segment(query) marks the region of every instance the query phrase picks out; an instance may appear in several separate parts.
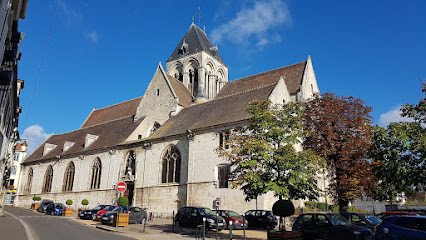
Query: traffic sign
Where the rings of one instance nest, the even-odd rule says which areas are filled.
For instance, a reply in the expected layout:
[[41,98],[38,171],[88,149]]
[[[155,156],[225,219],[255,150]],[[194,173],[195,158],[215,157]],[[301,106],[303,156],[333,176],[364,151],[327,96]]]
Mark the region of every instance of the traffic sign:
[[120,182],[118,183],[116,188],[118,192],[122,193],[126,191],[127,187],[126,183],[124,182]]

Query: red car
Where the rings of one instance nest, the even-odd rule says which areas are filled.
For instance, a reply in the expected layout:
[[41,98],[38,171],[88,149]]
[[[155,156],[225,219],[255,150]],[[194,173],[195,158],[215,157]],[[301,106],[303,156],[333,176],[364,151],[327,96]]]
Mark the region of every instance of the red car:
[[226,228],[230,229],[229,228],[230,220],[232,223],[232,228],[235,229],[240,229],[247,228],[248,226],[248,222],[246,219],[244,224],[243,220],[243,216],[233,211],[229,210],[215,210],[212,212],[217,212],[219,216],[223,217],[226,222]]
[[398,211],[386,211],[388,212],[383,212],[377,215],[376,216],[383,220],[385,218],[391,216],[400,215],[413,216],[418,215],[414,212],[410,212]]
[[92,220],[96,221],[100,221],[100,219],[101,215],[102,215],[107,212],[111,211],[118,207],[117,205],[109,205],[107,206],[103,209],[99,211],[98,212],[97,214],[96,212],[94,219]]

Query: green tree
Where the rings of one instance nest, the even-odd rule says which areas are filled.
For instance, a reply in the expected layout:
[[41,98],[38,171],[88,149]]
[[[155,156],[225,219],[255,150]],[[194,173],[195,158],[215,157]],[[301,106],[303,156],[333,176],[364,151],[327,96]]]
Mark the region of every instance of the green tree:
[[374,166],[373,170],[375,175],[378,180],[373,197],[378,200],[387,200],[391,202],[397,197],[404,194],[410,196],[419,188],[424,187],[426,176],[426,130],[425,126],[426,122],[426,86],[423,84],[422,91],[425,95],[417,105],[404,104],[401,110],[401,116],[410,118],[413,122],[397,122],[389,124],[386,129],[377,126],[373,128],[373,147],[371,151],[371,157],[374,161]]
[[274,105],[268,100],[251,102],[247,110],[251,115],[248,125],[234,130],[231,134],[228,144],[232,147],[230,149],[218,148],[219,155],[230,161],[233,168],[230,174],[234,187],[240,187],[244,193],[246,201],[254,199],[261,195],[271,191],[281,199],[316,199],[319,194],[316,176],[323,161],[311,151],[297,151],[304,136],[302,121],[302,103],[290,103],[279,106]]
[[337,96],[331,93],[326,93],[321,96],[317,95],[313,99],[306,103],[304,113],[304,125],[309,134],[303,143],[304,149],[311,149],[319,156],[325,159],[327,164],[327,177],[330,183],[328,189],[329,194],[333,196],[339,206],[341,211],[347,211],[349,202],[362,196],[364,192],[370,192],[374,184],[374,178],[368,158],[368,151],[371,146],[371,126],[372,118],[370,115],[372,108],[365,105],[364,101],[358,98]]

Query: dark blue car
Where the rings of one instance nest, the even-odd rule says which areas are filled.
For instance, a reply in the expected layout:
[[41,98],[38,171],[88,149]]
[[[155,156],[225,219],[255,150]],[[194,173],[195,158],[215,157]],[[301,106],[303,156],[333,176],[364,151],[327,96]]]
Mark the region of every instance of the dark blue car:
[[376,227],[374,237],[375,240],[382,240],[386,239],[399,240],[422,240],[426,239],[426,216],[392,216],[387,218],[386,218]]
[[64,204],[60,203],[54,203],[52,202],[47,206],[45,214],[46,213],[48,215],[52,215],[61,216],[63,211],[65,207]]

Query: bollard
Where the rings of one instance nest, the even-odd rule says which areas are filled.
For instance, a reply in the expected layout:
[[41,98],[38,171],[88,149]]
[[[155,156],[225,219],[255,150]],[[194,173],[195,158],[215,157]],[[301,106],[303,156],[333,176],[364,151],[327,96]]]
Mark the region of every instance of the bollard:
[[205,240],[205,236],[206,224],[206,219],[207,218],[203,217],[203,229],[201,230],[203,230],[202,234],[203,238],[201,239]]
[[233,222],[231,221],[229,221],[230,237],[230,240],[232,240],[232,226]]
[[216,213],[216,240],[218,240],[218,216],[219,216],[217,212]]
[[247,226],[246,227],[245,218],[245,212],[243,215],[243,239],[246,240],[246,235],[245,230]]
[[143,229],[143,233],[145,233],[147,220],[145,218]]
[[175,214],[174,210],[172,214],[173,222],[172,232],[175,233],[175,216],[174,212]]

